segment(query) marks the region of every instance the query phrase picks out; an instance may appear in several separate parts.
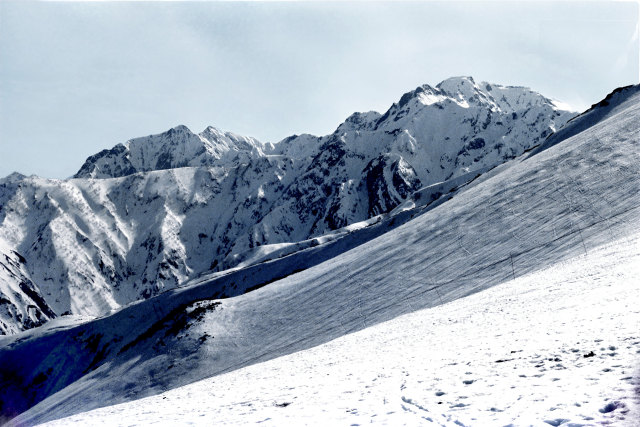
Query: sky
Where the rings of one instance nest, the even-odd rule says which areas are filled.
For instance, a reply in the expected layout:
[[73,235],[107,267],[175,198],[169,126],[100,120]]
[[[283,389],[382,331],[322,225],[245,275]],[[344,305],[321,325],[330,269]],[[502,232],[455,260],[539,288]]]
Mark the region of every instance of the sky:
[[526,86],[583,111],[615,88],[640,82],[639,4],[635,2],[592,1],[520,2],[510,1],[314,2],[39,2],[0,0],[0,178],[16,171],[51,178],[65,178],[74,174],[88,156],[132,138],[162,132],[181,123],[198,133],[209,125],[274,143],[294,133],[330,134],[353,111],[384,111],[404,93],[424,83],[434,85],[451,76],[471,76],[477,81]]

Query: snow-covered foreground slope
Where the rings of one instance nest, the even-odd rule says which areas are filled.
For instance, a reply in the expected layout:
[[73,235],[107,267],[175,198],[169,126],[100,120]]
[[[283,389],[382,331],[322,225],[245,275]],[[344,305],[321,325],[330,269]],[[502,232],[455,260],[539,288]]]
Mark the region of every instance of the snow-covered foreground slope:
[[[222,300],[213,300],[225,277],[208,280],[131,305],[109,316],[73,327],[30,331],[0,340],[0,405],[3,414],[10,416],[23,412],[11,424],[34,424],[101,407],[134,400],[309,348],[411,312],[440,305],[593,251],[599,246],[625,238],[640,226],[639,169],[640,102],[638,93],[631,90],[618,113],[576,135],[534,156],[525,156],[487,172],[456,193],[398,228],[319,264],[294,274],[302,257],[282,258],[274,266],[291,261],[288,276],[241,296]],[[269,264],[264,264],[265,270],[239,270],[233,280],[239,286],[268,270]]]
[[249,261],[266,246],[291,247],[392,210],[418,189],[501,164],[537,144],[575,114],[558,109],[551,100],[527,88],[478,83],[469,77],[449,78],[435,87],[424,85],[406,94],[383,115],[374,112],[353,114],[329,136],[294,135],[274,145],[210,128],[197,135],[182,125],[158,135],[132,139],[88,158],[73,180],[53,180],[16,174],[0,180],[0,244],[0,257],[16,253],[25,259],[22,271],[46,304],[26,316],[28,296],[22,292],[18,275],[10,275],[6,287],[0,283],[0,334],[12,333],[64,314],[99,316],[126,305],[176,287],[208,271],[223,271]]
[[323,345],[241,369],[148,398],[87,412],[46,424],[50,426],[83,425],[269,425],[457,425],[461,426],[544,425],[638,425],[640,416],[640,234],[634,234],[588,252],[451,303],[401,316],[395,319],[337,339]]

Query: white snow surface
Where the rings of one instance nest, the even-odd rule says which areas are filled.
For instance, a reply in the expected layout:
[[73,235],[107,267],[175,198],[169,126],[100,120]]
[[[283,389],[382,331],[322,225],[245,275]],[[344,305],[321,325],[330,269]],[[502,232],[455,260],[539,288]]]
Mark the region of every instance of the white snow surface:
[[640,249],[640,234],[634,234],[562,262],[464,298],[432,308],[420,310],[333,340],[326,344],[210,378],[151,397],[83,413],[45,424],[49,426],[86,425],[126,426],[163,425],[401,425],[482,426],[497,425],[636,425],[640,420]]
[[[384,221],[358,229],[336,240],[231,273],[198,279],[189,285],[128,306],[95,321],[53,330],[34,329],[4,339],[0,348],[0,400],[4,414],[19,413],[8,425],[31,425],[158,394],[204,379],[235,378],[231,372],[260,372],[255,366],[266,366],[264,394],[270,398],[256,407],[293,402],[285,407],[273,406],[265,416],[283,416],[297,404],[281,376],[278,391],[270,390],[270,369],[278,364],[277,358],[317,347],[342,337],[357,340],[381,330],[416,338],[378,342],[376,353],[382,362],[356,372],[352,383],[344,372],[345,390],[356,396],[367,393],[357,387],[362,379],[384,383],[362,407],[362,418],[373,401],[382,406],[387,395],[396,412],[404,405],[418,416],[432,417],[420,406],[447,422],[474,423],[468,418],[444,419],[459,410],[464,417],[501,417],[500,413],[484,414],[485,409],[509,410],[507,418],[527,412],[510,393],[512,384],[537,408],[534,415],[558,425],[565,418],[577,423],[622,416],[627,420],[633,413],[628,391],[637,379],[629,354],[637,349],[637,318],[637,301],[632,292],[637,284],[637,233],[640,223],[640,105],[638,93],[630,93],[615,111],[578,133],[534,155],[528,154],[486,172],[457,190],[421,207],[404,206]],[[337,402],[329,384],[320,382],[312,415],[324,409],[346,421],[353,414],[323,407],[322,402]],[[574,371],[583,380],[578,384],[587,397],[563,397],[544,384],[571,383]],[[411,331],[393,331],[398,322],[422,322],[421,318],[432,323],[415,327],[426,335],[440,331],[438,344]],[[279,371],[286,378],[290,376],[300,395],[315,392],[313,368],[303,391],[297,371]],[[403,366],[397,355],[407,355],[407,370],[420,362],[425,366],[398,380],[391,366]],[[217,301],[220,289],[248,289],[251,283],[265,285],[243,295]],[[217,390],[229,405],[240,395],[257,396],[248,390]],[[469,306],[469,313],[441,308],[424,311],[475,294],[475,299],[457,302],[453,309]],[[383,227],[403,217],[405,223],[382,234]],[[502,376],[509,370],[508,381],[491,381],[496,368]],[[415,311],[417,316],[389,324],[383,323]],[[589,381],[610,384],[607,395]],[[349,239],[363,241],[360,246],[339,246]],[[305,260],[319,256],[324,261],[309,267]],[[469,338],[470,351],[458,341],[458,335]],[[477,293],[510,281],[494,293]],[[353,360],[367,355],[352,347]],[[485,300],[485,321],[477,304]],[[504,292],[512,294],[513,305],[503,299]],[[339,399],[358,411],[344,395]],[[381,328],[350,335],[375,325]],[[558,405],[557,418],[547,415]],[[259,382],[259,374],[244,380]],[[436,390],[446,393],[433,401]],[[501,393],[484,392],[492,386]],[[521,326],[510,330],[511,320]],[[228,410],[244,410],[240,404]],[[381,419],[388,415],[378,408]]]

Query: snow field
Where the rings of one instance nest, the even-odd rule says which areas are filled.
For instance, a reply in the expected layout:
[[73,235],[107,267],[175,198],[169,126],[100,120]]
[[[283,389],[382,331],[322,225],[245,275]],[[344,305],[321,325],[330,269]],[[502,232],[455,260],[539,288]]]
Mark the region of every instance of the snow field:
[[640,384],[640,234],[633,235],[538,271],[447,304],[408,314],[315,347],[198,382],[151,397],[80,414],[45,424],[49,426],[72,425],[239,425],[256,424],[273,426],[292,425],[465,425],[639,425],[638,388]]

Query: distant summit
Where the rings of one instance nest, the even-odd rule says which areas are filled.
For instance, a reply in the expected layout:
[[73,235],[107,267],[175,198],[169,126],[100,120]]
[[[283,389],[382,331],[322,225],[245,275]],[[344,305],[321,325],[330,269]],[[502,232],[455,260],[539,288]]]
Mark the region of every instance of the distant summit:
[[179,125],[161,134],[132,139],[123,144],[119,144],[109,150],[104,150],[88,158],[79,171],[75,174],[73,178],[111,178],[120,177],[136,173],[190,166],[212,166],[222,159],[233,156],[241,152],[260,154],[263,145],[253,138],[240,136],[229,132],[223,132],[213,127],[207,127],[201,134],[195,134],[183,125]]

